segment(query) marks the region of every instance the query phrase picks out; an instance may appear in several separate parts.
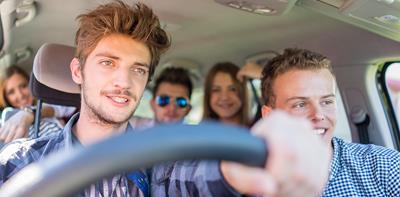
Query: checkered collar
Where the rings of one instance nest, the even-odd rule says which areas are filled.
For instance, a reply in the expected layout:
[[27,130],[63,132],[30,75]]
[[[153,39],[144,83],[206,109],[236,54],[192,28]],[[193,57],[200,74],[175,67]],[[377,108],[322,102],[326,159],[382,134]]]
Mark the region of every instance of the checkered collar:
[[[75,125],[79,118],[79,112],[72,116],[63,129],[63,133],[65,140],[65,148],[68,149],[73,148],[71,147],[77,145],[81,145],[77,138],[73,136],[72,129],[73,126]],[[126,131],[132,131],[134,130],[131,124],[129,122],[127,125]]]
[[333,156],[331,162],[330,172],[329,181],[329,182],[333,181],[333,180],[338,173],[339,171],[340,166],[341,150],[340,141],[338,138],[334,137],[332,138]]

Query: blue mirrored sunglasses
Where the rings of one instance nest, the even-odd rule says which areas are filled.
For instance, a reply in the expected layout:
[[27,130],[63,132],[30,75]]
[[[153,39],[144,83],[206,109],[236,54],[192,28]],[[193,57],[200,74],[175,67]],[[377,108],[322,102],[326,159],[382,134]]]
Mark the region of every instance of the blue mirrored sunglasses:
[[[162,95],[156,97],[156,104],[162,107],[169,105],[171,102],[171,98],[170,96]],[[187,107],[189,104],[189,102],[186,98],[182,97],[176,97],[175,99],[175,103],[178,107],[183,108]]]

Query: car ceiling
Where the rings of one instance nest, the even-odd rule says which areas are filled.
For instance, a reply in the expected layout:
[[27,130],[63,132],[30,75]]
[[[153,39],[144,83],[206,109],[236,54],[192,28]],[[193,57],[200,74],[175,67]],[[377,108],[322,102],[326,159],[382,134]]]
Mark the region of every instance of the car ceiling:
[[[247,57],[260,52],[269,50],[280,51],[287,47],[298,47],[318,51],[330,57],[334,66],[366,65],[384,59],[400,57],[400,42],[390,39],[356,26],[319,13],[305,7],[295,5],[288,13],[281,16],[264,16],[241,11],[220,5],[213,0],[146,0],[142,2],[153,8],[164,24],[172,39],[172,47],[162,58],[162,63],[178,59],[190,61],[199,66],[200,73],[205,73],[214,63],[222,61],[232,61],[240,65],[244,63]],[[91,9],[106,1],[72,0],[65,1],[61,0],[36,0],[37,16],[30,22],[20,27],[16,27],[11,30],[12,37],[10,51],[26,46],[33,50],[33,55],[43,43],[57,43],[73,45],[74,37],[77,25],[75,17],[86,10]],[[32,64],[33,56],[19,64],[29,69]]]

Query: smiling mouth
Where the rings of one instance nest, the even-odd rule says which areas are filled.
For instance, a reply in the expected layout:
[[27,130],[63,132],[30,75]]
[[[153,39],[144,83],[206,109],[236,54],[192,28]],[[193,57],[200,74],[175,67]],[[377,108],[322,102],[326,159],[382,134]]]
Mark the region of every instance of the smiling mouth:
[[313,130],[315,134],[320,135],[324,135],[326,133],[327,129],[315,129]]
[[123,97],[113,96],[109,96],[110,99],[117,103],[119,103],[123,104],[128,102],[128,99]]

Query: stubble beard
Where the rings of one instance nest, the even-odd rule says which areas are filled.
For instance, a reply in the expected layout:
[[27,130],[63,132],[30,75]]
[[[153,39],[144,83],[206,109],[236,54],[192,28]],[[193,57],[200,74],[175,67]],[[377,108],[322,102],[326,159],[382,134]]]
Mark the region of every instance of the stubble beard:
[[116,128],[127,122],[131,117],[131,116],[137,108],[138,104],[134,107],[127,117],[125,119],[121,120],[115,120],[110,114],[103,110],[97,107],[92,103],[89,100],[85,90],[86,89],[84,83],[83,83],[81,87],[82,88],[83,102],[86,107],[85,107],[90,120],[96,123],[103,125],[111,125]]

